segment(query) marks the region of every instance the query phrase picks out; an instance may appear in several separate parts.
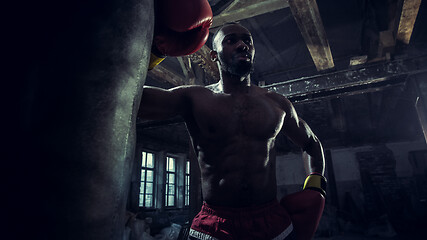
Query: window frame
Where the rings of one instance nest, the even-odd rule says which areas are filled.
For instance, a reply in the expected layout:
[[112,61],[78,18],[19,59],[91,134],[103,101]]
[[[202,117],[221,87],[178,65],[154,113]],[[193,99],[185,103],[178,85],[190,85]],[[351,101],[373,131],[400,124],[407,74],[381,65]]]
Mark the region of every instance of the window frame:
[[[190,206],[190,195],[191,173],[191,164],[189,159],[186,159],[185,163],[184,174],[184,205],[183,203],[184,208]],[[187,202],[188,199],[188,204]],[[188,167],[187,165],[188,163]],[[188,173],[187,171],[188,169]],[[188,191],[188,195],[187,193]]]
[[[156,158],[157,154],[152,151],[146,150],[145,149],[141,151],[141,157],[140,172],[141,174],[139,179],[140,183],[138,205],[141,208],[154,209],[155,207],[155,197],[156,189],[155,191],[156,183]],[[147,167],[147,162],[148,154],[151,154],[153,163],[152,162],[152,167]],[[152,171],[153,176],[152,178],[152,182],[148,181],[147,180],[147,171]],[[151,195],[151,206],[146,206],[146,201],[147,201],[146,197],[147,195]],[[147,193],[146,188],[147,190],[147,183],[152,183],[152,193]],[[141,189],[143,183],[145,185],[143,186],[144,190],[142,194],[141,193]],[[143,182],[142,176],[142,172],[144,169],[144,180]],[[142,196],[143,194],[143,202],[141,205],[141,194]],[[144,152],[145,154],[145,166],[143,165],[144,161]]]
[[[167,154],[166,157],[166,161],[164,170],[165,172],[165,179],[164,183],[165,188],[164,201],[163,206],[166,208],[173,208],[177,207],[177,189],[178,184],[177,179],[178,173],[177,169],[178,163],[177,163],[179,158],[178,157],[173,155]],[[174,171],[169,171],[169,158],[175,159],[174,160]],[[169,174],[173,174],[174,178],[173,184],[169,184]],[[173,185],[174,192],[173,194],[169,194],[169,185]],[[169,196],[173,196],[173,205],[169,205]]]

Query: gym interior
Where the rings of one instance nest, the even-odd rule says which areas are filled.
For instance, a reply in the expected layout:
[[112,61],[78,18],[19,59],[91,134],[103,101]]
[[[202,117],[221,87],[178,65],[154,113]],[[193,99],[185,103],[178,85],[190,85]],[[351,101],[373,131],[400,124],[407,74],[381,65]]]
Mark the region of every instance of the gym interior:
[[[291,101],[300,117],[304,119],[323,144],[327,185],[326,204],[314,239],[420,239],[427,225],[427,88],[427,2],[420,0],[348,0],[344,1],[322,0],[208,0],[214,17],[206,44],[196,52],[188,56],[168,57],[153,69],[142,73],[146,85],[167,89],[183,85],[211,85],[219,80],[218,66],[210,60],[213,33],[225,22],[238,22],[251,32],[256,50],[252,84],[283,95]],[[91,16],[90,10],[81,12],[81,18],[65,19],[58,28],[55,18],[64,19],[60,11],[81,8],[98,9],[96,3],[76,6],[37,5],[33,3],[22,11],[15,24],[31,25],[25,33],[12,26],[16,49],[10,49],[9,61],[22,63],[10,69],[21,81],[9,112],[10,121],[6,137],[8,142],[6,157],[11,160],[5,192],[12,210],[6,228],[14,235],[38,236],[42,239],[186,239],[191,221],[201,208],[203,201],[198,163],[184,120],[178,117],[157,121],[136,118],[120,123],[123,128],[131,129],[130,134],[117,128],[107,134],[101,126],[110,126],[127,118],[126,113],[118,113],[104,121],[113,105],[104,104],[114,95],[114,104],[121,105],[121,101],[139,96],[134,90],[145,83],[123,85],[108,78],[117,72],[110,71],[85,75],[79,64],[90,69],[98,61],[108,68],[117,63],[114,59],[105,61],[103,57],[115,56],[113,52],[97,57],[98,47],[111,32],[111,43],[122,33],[116,29],[135,18],[136,14],[123,17],[118,12],[112,19],[120,23],[115,25],[101,19],[104,15],[86,25],[102,28],[104,39],[93,37],[88,47],[76,34],[92,36],[90,31],[77,29]],[[271,156],[276,159],[277,190],[278,198],[301,190],[306,175],[301,157],[301,149],[279,132]],[[118,210],[114,223],[124,238],[96,238],[115,227],[86,224],[79,217],[90,219],[101,212],[107,215]],[[74,76],[85,78],[103,76],[88,86],[83,81],[73,81]],[[149,11],[140,19],[151,25],[155,18]],[[124,1],[107,1],[100,9],[108,8]],[[66,237],[80,231],[86,238]],[[108,168],[99,167],[95,162],[111,163]],[[58,58],[53,54],[60,51],[69,56]],[[152,7],[152,1],[142,0],[142,4]],[[91,200],[78,204],[80,196]],[[42,13],[40,21],[37,13],[31,12],[34,8]],[[71,159],[98,159],[92,162]],[[109,91],[122,85],[120,92]],[[137,51],[145,48],[135,45],[133,49]],[[74,34],[70,39],[66,29]],[[93,180],[93,174],[103,175]],[[114,190],[114,197],[107,196]],[[28,38],[34,43],[26,44]],[[38,76],[53,76],[44,79]]]

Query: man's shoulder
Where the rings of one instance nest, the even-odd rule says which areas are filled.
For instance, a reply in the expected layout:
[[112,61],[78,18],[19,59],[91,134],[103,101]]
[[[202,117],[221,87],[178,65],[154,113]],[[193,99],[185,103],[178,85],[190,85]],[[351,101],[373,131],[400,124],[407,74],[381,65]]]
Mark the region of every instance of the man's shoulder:
[[264,88],[259,88],[261,89],[260,92],[261,93],[267,97],[271,99],[278,104],[285,110],[289,108],[292,105],[290,101],[284,96],[275,92]]
[[264,95],[270,98],[278,99],[282,99],[285,98],[285,97],[275,92],[269,90],[265,88],[260,87],[255,85],[252,85],[252,87],[256,93],[256,94],[260,95]]
[[184,85],[180,86],[170,89],[171,91],[184,92],[187,94],[208,94],[213,92],[208,86],[192,85]]

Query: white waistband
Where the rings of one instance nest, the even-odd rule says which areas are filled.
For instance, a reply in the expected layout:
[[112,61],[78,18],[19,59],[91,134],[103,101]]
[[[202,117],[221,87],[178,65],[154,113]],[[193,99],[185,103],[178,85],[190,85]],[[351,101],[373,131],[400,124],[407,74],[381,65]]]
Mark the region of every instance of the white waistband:
[[271,240],[283,240],[293,231],[293,227],[292,222],[283,232]]
[[[200,232],[190,228],[189,235],[189,236],[194,237],[201,240],[218,240],[218,239],[205,233]],[[274,238],[271,240],[283,240],[293,231],[293,227],[292,222],[284,231]]]
[[189,236],[194,237],[201,240],[218,240],[218,239],[205,233],[200,232],[190,228],[189,235]]

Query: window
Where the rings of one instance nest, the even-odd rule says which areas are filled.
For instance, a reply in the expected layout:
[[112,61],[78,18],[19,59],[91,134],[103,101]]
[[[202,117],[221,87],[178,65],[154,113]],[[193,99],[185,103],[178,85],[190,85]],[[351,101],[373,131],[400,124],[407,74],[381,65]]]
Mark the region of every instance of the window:
[[141,179],[139,203],[140,208],[141,207],[153,207],[154,205],[153,199],[154,185],[154,153],[142,152],[142,158]]
[[189,206],[190,192],[190,161],[188,160],[186,161],[185,176],[185,187],[184,202],[184,206]]
[[166,160],[166,178],[165,199],[165,206],[175,206],[175,202],[176,178],[176,159],[172,157],[167,157]]

